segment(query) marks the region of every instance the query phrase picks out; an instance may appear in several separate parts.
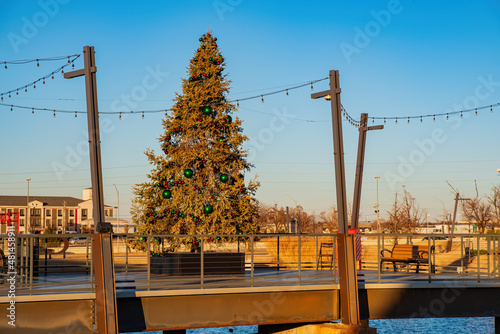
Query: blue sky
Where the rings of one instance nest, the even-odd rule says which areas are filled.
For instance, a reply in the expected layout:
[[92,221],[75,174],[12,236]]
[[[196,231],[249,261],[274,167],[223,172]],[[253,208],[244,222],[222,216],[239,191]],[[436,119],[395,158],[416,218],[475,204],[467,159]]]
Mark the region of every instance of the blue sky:
[[[82,53],[83,45],[93,45],[96,51],[97,81],[101,125],[104,189],[107,205],[117,205],[116,185],[120,194],[120,217],[129,217],[131,186],[145,180],[150,169],[143,153],[148,147],[159,151],[158,138],[162,131],[163,114],[129,115],[107,115],[103,112],[163,109],[170,107],[201,35],[210,27],[227,62],[227,72],[232,83],[230,98],[235,99],[261,94],[326,77],[331,69],[339,70],[342,90],[341,102],[355,120],[363,113],[378,117],[429,115],[492,105],[500,102],[500,5],[495,1],[458,2],[454,1],[360,1],[355,4],[335,1],[316,2],[227,0],[201,1],[47,1],[0,2],[0,61],[41,58]],[[475,179],[480,195],[488,194],[492,186],[499,184],[498,130],[500,107],[494,107],[491,114],[489,109],[452,116],[433,119],[388,121],[384,130],[368,132],[361,211],[362,220],[375,220],[376,186],[374,176],[379,175],[379,201],[383,218],[404,185],[433,221],[441,218],[444,209],[453,210],[453,196],[446,179],[465,196],[475,196]],[[336,204],[335,194],[330,104],[323,100],[311,100],[309,86],[284,93],[241,103],[237,116],[244,120],[244,132],[251,140],[246,144],[255,167],[249,176],[257,175],[262,184],[256,196],[262,203],[294,206],[296,201],[310,212],[321,212]],[[90,186],[86,115],[35,112],[0,106],[2,154],[0,194],[26,195],[26,178],[31,176],[30,193],[40,195],[63,195],[80,197],[82,188]],[[85,110],[85,91],[83,78],[66,80],[60,75],[3,101],[8,104],[51,109]],[[61,61],[9,66],[7,70],[0,68],[0,93],[32,82],[65,63]],[[357,129],[343,122],[348,198],[352,198],[358,133]],[[328,89],[327,80],[314,85],[314,92]],[[144,89],[144,78],[154,79],[154,88]],[[77,69],[83,67],[83,59],[74,62]]]

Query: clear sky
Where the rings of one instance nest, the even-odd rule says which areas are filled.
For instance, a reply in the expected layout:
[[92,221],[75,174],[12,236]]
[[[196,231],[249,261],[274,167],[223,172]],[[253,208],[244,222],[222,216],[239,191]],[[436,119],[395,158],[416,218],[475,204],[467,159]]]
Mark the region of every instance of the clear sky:
[[[500,5],[498,1],[360,1],[356,2],[228,0],[200,1],[114,1],[41,0],[41,1],[0,1],[0,61],[41,58],[82,53],[83,45],[95,46],[101,129],[104,191],[107,205],[117,205],[115,185],[119,192],[121,218],[129,217],[132,185],[145,181],[150,168],[143,153],[147,147],[160,152],[158,140],[163,114],[136,114],[110,115],[103,112],[170,109],[175,91],[179,92],[189,61],[198,45],[198,39],[210,27],[227,62],[226,72],[232,82],[231,100],[253,96],[327,77],[330,69],[340,70],[341,102],[353,118],[359,119],[361,112],[377,117],[431,115],[491,105],[500,102]],[[446,179],[465,196],[476,196],[475,179],[479,195],[488,194],[492,186],[500,183],[499,131],[500,107],[493,107],[492,114],[489,108],[453,116],[420,119],[388,121],[384,130],[368,132],[361,209],[362,220],[375,220],[376,188],[375,176],[379,175],[379,199],[382,218],[387,214],[397,192],[402,193],[403,185],[428,213],[430,221],[441,218],[444,210],[453,211],[453,196]],[[244,132],[251,140],[246,144],[255,167],[250,176],[257,174],[262,185],[256,196],[262,203],[294,206],[297,202],[308,211],[319,213],[336,204],[335,194],[330,102],[310,99],[311,90],[309,86],[264,98],[242,102],[236,116],[244,120]],[[30,194],[81,197],[82,189],[90,186],[86,116],[36,111],[0,106],[1,146],[0,195],[24,195],[27,191],[26,177],[31,177]],[[58,73],[53,79],[4,98],[3,103],[60,110],[86,110],[84,78],[66,80]],[[65,61],[0,66],[0,93],[23,86],[64,65]],[[352,198],[358,134],[357,129],[343,122],[348,198]],[[328,89],[328,81],[314,84],[314,92]],[[75,70],[84,66],[81,57],[75,63]]]

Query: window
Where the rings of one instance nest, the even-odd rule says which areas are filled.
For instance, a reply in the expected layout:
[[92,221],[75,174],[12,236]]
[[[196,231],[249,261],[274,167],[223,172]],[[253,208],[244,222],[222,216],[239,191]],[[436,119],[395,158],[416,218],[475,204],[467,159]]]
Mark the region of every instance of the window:
[[86,209],[82,209],[81,212],[82,218],[86,218],[88,214],[88,210]]
[[70,217],[74,217],[75,215],[75,210],[74,209],[70,209],[69,211],[69,215]]
[[62,215],[62,209],[58,209],[57,212],[57,216],[62,217],[63,213]]
[[19,212],[20,216],[24,216],[25,214],[25,209],[21,209],[23,208],[19,209]]
[[45,221],[45,225],[48,226],[50,226],[51,220],[52,219],[46,219]]
[[69,226],[74,226],[74,219],[69,219]]
[[33,208],[31,209],[30,210],[30,214],[33,216],[40,216],[41,214],[41,209]]
[[45,215],[49,217],[51,216],[51,210],[50,209],[46,209]]
[[25,220],[24,219],[20,219],[19,222],[20,226],[24,226],[25,224]]
[[57,225],[60,226],[62,226],[62,219],[58,219],[57,221]]
[[12,213],[13,211],[13,209],[7,209],[8,214],[9,213]]

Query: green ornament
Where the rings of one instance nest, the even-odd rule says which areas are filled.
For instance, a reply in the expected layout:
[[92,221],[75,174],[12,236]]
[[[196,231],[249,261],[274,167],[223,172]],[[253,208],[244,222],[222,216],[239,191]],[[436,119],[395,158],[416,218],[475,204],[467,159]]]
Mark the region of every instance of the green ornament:
[[219,140],[219,142],[223,142],[225,139],[225,137],[220,137]]
[[232,118],[229,114],[227,117],[227,122],[228,124],[232,123]]
[[209,204],[208,204],[204,206],[204,212],[205,214],[209,214],[213,212],[213,206]]
[[184,172],[184,176],[187,178],[192,178],[193,174],[193,170],[189,169],[185,169]]
[[228,182],[229,178],[230,177],[226,174],[221,174],[220,177],[220,181],[224,183]]
[[146,241],[146,238],[145,237],[141,237],[140,240],[142,242]]
[[171,198],[172,194],[173,193],[169,190],[165,190],[164,192],[163,190],[162,196],[166,199],[167,199]]
[[206,106],[202,108],[202,112],[206,115],[210,115],[212,113],[213,109],[209,106]]

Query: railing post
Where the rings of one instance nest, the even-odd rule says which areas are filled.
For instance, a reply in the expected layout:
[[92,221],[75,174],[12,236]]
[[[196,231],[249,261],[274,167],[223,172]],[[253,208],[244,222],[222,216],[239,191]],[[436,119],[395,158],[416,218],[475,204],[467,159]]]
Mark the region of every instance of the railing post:
[[129,250],[128,243],[128,234],[125,238],[125,250],[126,248],[125,257],[125,273],[128,273],[128,254]]
[[205,288],[204,287],[204,235],[202,235],[201,238],[201,243],[200,248],[201,246],[200,263],[200,277],[201,289]]
[[490,236],[488,236],[486,237],[487,245],[487,275],[489,278],[490,274],[490,255],[491,257],[490,248],[490,240],[491,240]]
[[33,259],[34,254],[34,250],[35,236],[31,236],[29,240],[30,241],[29,245],[30,245],[29,253],[30,251],[29,262],[29,287],[30,295],[34,294],[33,293],[33,285],[34,265],[34,257]]
[[478,281],[479,283],[481,279],[480,277],[481,273],[480,272],[480,240],[479,235],[476,235],[477,243],[477,269]]
[[299,287],[301,284],[301,236],[302,235],[298,234],[298,275],[299,281],[298,280]]
[[90,285],[92,294],[94,291],[94,257],[93,238],[90,239],[91,247],[91,263],[90,270],[91,268],[90,276],[91,280]]
[[255,286],[254,285],[254,235],[251,235],[251,287]]
[[378,235],[377,238],[377,262],[378,278],[378,282],[380,285],[381,281],[381,276],[380,263],[380,259],[381,253],[380,255],[381,250],[380,245],[380,235]]
[[150,237],[148,234],[147,239],[147,291],[151,290],[150,289],[150,256],[151,258],[150,249]]
[[278,234],[277,239],[277,269],[279,272],[280,266],[280,237]]
[[315,253],[316,265],[316,269],[317,271],[319,266],[318,249],[318,243],[319,237],[317,234],[315,237]]

